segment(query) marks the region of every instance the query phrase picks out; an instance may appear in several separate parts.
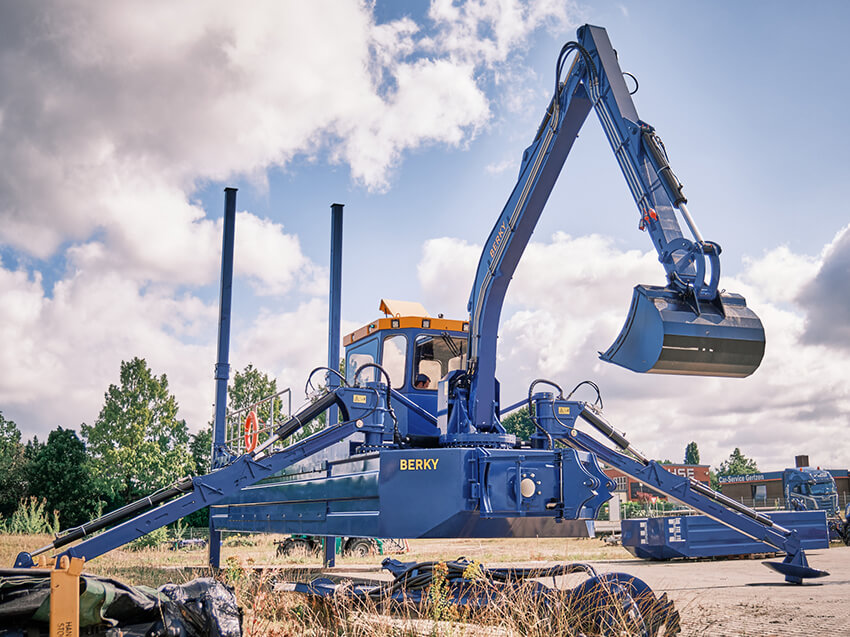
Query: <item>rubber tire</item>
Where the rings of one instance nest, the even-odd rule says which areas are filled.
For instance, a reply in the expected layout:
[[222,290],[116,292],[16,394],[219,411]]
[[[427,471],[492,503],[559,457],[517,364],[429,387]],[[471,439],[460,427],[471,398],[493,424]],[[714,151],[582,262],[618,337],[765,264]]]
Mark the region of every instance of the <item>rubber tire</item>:
[[377,553],[376,543],[372,539],[364,538],[355,538],[349,542],[346,548],[346,555],[354,557],[368,557]]
[[314,552],[315,548],[309,540],[301,539],[294,539],[290,538],[279,544],[276,552],[277,556],[289,556],[303,551],[306,555]]

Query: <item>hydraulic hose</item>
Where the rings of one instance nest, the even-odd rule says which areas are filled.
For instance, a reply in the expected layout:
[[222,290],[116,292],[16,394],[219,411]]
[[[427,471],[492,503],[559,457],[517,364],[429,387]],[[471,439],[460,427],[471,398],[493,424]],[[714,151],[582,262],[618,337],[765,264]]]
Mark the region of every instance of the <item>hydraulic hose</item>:
[[186,477],[174,484],[151,495],[133,502],[96,519],[62,533],[49,544],[32,552],[31,555],[35,556],[55,548],[59,548],[113,524],[142,512],[176,496],[189,492],[193,489],[192,477]]

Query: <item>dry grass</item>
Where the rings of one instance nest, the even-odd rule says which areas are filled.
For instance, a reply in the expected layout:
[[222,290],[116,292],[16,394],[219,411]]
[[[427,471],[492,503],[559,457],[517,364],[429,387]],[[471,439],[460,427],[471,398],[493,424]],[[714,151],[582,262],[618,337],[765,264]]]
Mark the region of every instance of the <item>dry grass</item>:
[[[250,537],[249,543],[226,540],[222,550],[222,578],[234,588],[245,615],[244,625],[246,637],[297,635],[301,637],[340,635],[371,637],[394,635],[514,635],[572,635],[577,623],[575,612],[567,607],[543,611],[533,596],[515,597],[490,607],[486,612],[449,612],[449,616],[427,614],[424,618],[412,609],[396,609],[392,615],[365,604],[339,600],[321,603],[309,600],[299,594],[275,591],[273,584],[279,580],[310,580],[319,575],[319,558],[314,555],[276,557],[274,541],[282,538],[273,534]],[[404,561],[451,560],[463,555],[491,565],[497,563],[586,561],[606,559],[632,559],[625,550],[594,539],[515,539],[411,540],[409,553],[392,556]],[[169,582],[180,583],[208,574],[206,549],[174,551],[162,547],[139,550],[117,549],[86,564],[86,572],[114,578],[130,584],[157,587]],[[0,535],[0,564],[11,566],[18,552],[45,545],[50,536],[20,536]],[[370,556],[363,558],[338,557],[336,566],[377,565],[383,556]]]

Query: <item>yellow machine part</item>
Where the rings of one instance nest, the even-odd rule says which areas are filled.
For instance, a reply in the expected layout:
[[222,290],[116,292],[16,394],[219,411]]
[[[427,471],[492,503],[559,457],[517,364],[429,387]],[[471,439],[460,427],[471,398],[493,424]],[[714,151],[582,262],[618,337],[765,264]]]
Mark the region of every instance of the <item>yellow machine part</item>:
[[80,627],[80,575],[83,569],[84,559],[73,557],[61,556],[59,566],[51,571],[50,598],[50,637],[79,637]]

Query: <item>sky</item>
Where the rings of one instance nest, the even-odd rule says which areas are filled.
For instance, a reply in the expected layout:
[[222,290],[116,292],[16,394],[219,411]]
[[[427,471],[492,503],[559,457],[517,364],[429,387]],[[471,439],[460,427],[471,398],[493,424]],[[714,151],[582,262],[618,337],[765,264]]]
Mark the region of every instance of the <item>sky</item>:
[[431,313],[463,318],[481,246],[512,189],[523,150],[531,142],[550,98],[557,52],[584,22],[606,27],[623,69],[638,78],[637,113],[660,132],[702,234],[723,246],[721,288],[742,294],[764,323],[768,342],[762,366],[746,380],[640,375],[597,360],[621,330],[634,284],[664,284],[664,274],[649,241],[637,228],[636,209],[594,114],[587,119],[508,292],[500,327],[498,370],[505,404],[524,396],[530,381],[543,375],[568,388],[587,378],[601,385],[607,417],[650,457],[681,460],[688,441],[698,441],[702,462],[716,466],[737,446],[767,471],[790,466],[798,453],[828,468],[850,468],[850,232],[845,187],[850,168],[846,146],[850,8],[846,2],[539,1],[289,2],[1,2],[0,8],[0,409],[28,437],[95,421],[123,360],[144,357],[156,375],[164,373],[192,432],[212,419],[223,188],[238,187],[233,326],[230,359],[234,371],[250,363],[273,376],[301,402],[308,371],[326,361],[330,203],[345,203],[343,266],[343,334],[377,317],[380,298],[420,301]]

